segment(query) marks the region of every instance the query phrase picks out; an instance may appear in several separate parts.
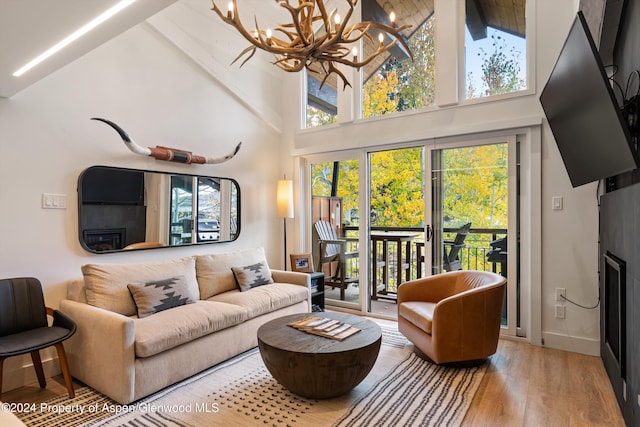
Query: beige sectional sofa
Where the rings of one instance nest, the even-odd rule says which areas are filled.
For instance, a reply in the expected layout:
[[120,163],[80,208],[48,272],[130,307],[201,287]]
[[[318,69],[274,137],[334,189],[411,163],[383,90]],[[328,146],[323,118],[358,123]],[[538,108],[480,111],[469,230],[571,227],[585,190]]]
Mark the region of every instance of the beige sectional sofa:
[[[82,267],[84,279],[70,282],[67,298],[61,302],[60,309],[77,323],[77,333],[65,343],[71,372],[74,377],[123,405],[144,397],[251,348],[257,346],[257,329],[268,320],[289,314],[307,312],[311,309],[310,280],[307,274],[267,269],[263,248],[219,254],[201,255],[151,263],[106,265],[90,264]],[[153,294],[159,289],[166,293],[158,303]],[[265,279],[273,279],[273,283],[251,287]],[[151,296],[135,294],[149,290]],[[180,305],[170,307],[177,300]]]

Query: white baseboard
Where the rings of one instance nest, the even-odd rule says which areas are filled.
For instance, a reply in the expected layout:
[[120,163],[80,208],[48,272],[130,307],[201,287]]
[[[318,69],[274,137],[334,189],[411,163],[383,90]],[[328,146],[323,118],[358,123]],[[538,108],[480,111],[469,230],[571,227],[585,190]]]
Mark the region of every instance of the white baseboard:
[[547,332],[543,332],[542,335],[545,348],[546,347],[593,356],[600,357],[600,341],[592,339],[576,337]]
[[[3,375],[2,393],[31,384],[37,383],[37,376],[29,355],[24,356],[22,365],[14,369],[6,369],[6,366]],[[44,373],[47,380],[52,377],[60,374],[61,372],[57,357],[52,358],[42,359],[42,364]],[[5,365],[9,365],[8,361],[12,359],[7,359]],[[41,352],[41,357],[43,356]]]

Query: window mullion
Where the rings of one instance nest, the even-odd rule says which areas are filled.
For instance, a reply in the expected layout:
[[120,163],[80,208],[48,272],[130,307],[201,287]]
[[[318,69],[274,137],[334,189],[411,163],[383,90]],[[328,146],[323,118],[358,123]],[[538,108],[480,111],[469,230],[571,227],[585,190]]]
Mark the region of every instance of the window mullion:
[[461,53],[463,49],[464,10],[464,0],[435,0],[434,7],[436,16],[435,37],[435,104],[440,107],[458,104],[460,97],[459,93],[460,68],[463,64]]

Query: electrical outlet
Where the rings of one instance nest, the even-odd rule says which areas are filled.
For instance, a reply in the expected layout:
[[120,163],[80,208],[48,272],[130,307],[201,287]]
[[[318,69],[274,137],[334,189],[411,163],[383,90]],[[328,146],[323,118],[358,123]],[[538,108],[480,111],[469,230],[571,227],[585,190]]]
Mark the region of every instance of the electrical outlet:
[[559,319],[565,319],[566,311],[565,313],[566,307],[563,305],[557,304],[555,307],[555,317]]
[[565,302],[566,294],[566,288],[556,288],[556,301],[561,302]]

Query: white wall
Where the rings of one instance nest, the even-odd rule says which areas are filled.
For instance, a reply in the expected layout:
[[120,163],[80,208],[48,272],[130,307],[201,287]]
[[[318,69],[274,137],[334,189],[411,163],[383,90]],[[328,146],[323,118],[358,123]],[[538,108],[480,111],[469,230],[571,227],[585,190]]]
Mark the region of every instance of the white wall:
[[[282,221],[274,215],[275,181],[285,173],[292,177],[297,158],[287,156],[295,150],[309,152],[331,150],[326,141],[334,141],[334,148],[388,143],[399,134],[403,140],[451,134],[470,126],[499,129],[501,121],[543,116],[537,94],[521,98],[361,123],[341,125],[326,131],[297,132],[297,121],[299,80],[289,73],[282,77],[283,86],[258,62],[266,58],[255,57],[240,70],[236,65],[219,70],[231,61],[229,43],[236,44],[239,52],[246,44],[239,37],[230,43],[228,30],[211,16],[189,29],[184,8],[200,3],[191,0],[175,4],[146,23],[132,29],[11,98],[0,100],[0,269],[2,277],[37,276],[44,284],[46,302],[55,308],[64,296],[66,280],[80,276],[80,265],[91,262],[104,263],[136,262],[264,245],[271,264],[279,268],[282,262]],[[214,175],[234,178],[240,183],[242,194],[242,233],[235,243],[143,251],[124,254],[93,255],[84,251],[78,242],[76,189],[78,176],[86,167],[97,164],[124,167]],[[589,305],[597,299],[597,211],[594,185],[572,189],[548,126],[544,123],[542,138],[542,284],[542,306],[535,307],[542,319],[542,335],[549,346],[591,353],[599,338],[597,310],[589,311],[567,306],[567,320],[554,320],[554,287],[566,287],[568,296]],[[535,10],[536,90],[540,93],[575,14],[575,2],[537,0]],[[88,119],[95,116],[109,118],[122,126],[142,146],[164,145],[187,149],[199,154],[214,155],[230,151],[239,140],[244,144],[238,156],[225,164],[209,166],[186,166],[133,156],[110,127]],[[168,41],[166,21],[176,25],[179,31],[198,32],[186,55],[173,45],[184,47],[185,39]],[[64,210],[42,210],[41,197],[44,192],[67,194],[69,206]],[[34,377],[10,378],[21,358],[10,359],[5,363],[5,385],[32,382]],[[241,89],[254,94],[257,80],[269,102],[263,105],[237,95]],[[551,211],[551,196],[564,196],[564,211]],[[201,28],[211,24],[214,37],[197,39]],[[295,250],[299,233],[291,232],[288,249]],[[298,230],[304,225],[297,223],[289,222],[290,230]],[[206,63],[206,52],[217,61]],[[282,135],[275,130],[284,122]]]
[[[534,344],[544,343],[552,347],[590,354],[599,354],[599,310],[585,310],[566,303],[566,320],[555,319],[555,287],[566,288],[568,297],[585,305],[595,305],[598,296],[597,267],[598,218],[595,183],[573,190],[539,102],[539,97],[553,66],[577,11],[576,2],[558,2],[554,0],[528,0],[528,12],[533,14],[535,24],[527,29],[528,43],[532,43],[532,56],[534,77],[531,94],[525,96],[444,108],[432,108],[427,111],[351,122],[323,128],[300,131],[290,128],[285,130],[284,137],[293,154],[303,156],[309,154],[435,138],[442,138],[473,132],[488,132],[542,122],[542,156],[541,177],[542,192],[540,204],[541,208],[541,283],[532,283],[532,290],[539,295],[540,303],[534,303],[538,298],[534,296],[533,317],[539,319],[531,326],[540,330],[529,330],[528,337],[535,337]],[[551,211],[552,196],[563,196],[565,208],[561,211]],[[291,91],[298,91],[298,82],[290,84]],[[437,58],[445,58],[452,53],[446,51]],[[292,107],[287,114],[297,113]]]
[[[226,251],[247,247],[264,246],[271,265],[279,269],[282,264],[282,222],[275,215],[275,183],[283,173],[280,151],[280,136],[226,88],[176,48],[147,23],[135,27],[9,99],[0,100],[0,277],[35,276],[43,282],[46,304],[56,308],[66,292],[66,280],[81,277],[80,266],[86,263],[124,263],[163,259],[193,254]],[[77,209],[77,178],[84,169],[93,165],[104,165],[228,177],[236,179],[241,187],[241,233],[237,242],[102,255],[90,254],[82,249],[78,240]],[[132,155],[113,130],[90,117],[103,117],[118,123],[142,146],[162,145],[191,150],[197,154],[214,156],[230,152],[240,140],[243,148],[233,160],[219,165],[180,165]],[[67,194],[68,207],[63,210],[46,210],[41,208],[42,193]],[[11,372],[21,363],[20,358],[11,358],[5,365],[5,389],[9,388]],[[234,72],[237,86],[243,85],[243,79],[251,79],[251,72]],[[160,13],[170,16],[176,10],[170,8]],[[28,382],[31,376],[14,380]],[[279,89],[268,87],[269,92]]]

